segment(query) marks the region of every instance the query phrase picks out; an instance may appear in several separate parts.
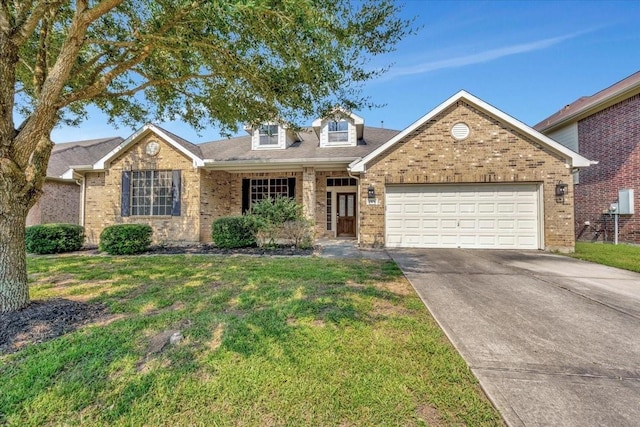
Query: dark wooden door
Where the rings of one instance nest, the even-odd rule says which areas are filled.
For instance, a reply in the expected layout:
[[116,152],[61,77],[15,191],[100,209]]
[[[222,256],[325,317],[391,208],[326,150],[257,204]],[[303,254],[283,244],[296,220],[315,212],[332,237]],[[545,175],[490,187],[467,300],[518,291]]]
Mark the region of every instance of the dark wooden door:
[[355,237],[356,233],[356,193],[337,193],[337,200],[338,204],[337,209],[337,236],[346,236]]

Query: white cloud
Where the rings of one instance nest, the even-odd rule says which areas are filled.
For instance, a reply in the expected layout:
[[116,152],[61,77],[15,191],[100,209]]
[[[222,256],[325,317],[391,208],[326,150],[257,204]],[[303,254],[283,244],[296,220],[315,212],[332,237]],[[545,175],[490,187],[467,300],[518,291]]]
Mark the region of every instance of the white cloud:
[[393,67],[389,72],[384,75],[382,79],[387,80],[403,76],[427,73],[432,71],[450,68],[457,68],[470,65],[489,62],[503,57],[525,53],[533,51],[545,49],[569,39],[579,36],[588,31],[582,31],[577,33],[525,43],[494,49],[472,54],[441,60],[426,62],[405,67]]

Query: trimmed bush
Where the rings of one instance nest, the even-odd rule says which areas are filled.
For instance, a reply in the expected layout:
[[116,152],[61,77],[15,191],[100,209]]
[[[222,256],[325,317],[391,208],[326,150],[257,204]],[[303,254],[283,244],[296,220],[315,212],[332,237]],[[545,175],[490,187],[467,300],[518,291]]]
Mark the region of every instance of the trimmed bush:
[[138,254],[147,251],[151,243],[152,230],[151,226],[144,224],[120,224],[107,227],[101,232],[100,237],[99,249],[112,255],[127,255]]
[[31,226],[26,228],[26,251],[30,253],[43,254],[60,253],[81,250],[84,240],[84,230],[82,226],[71,224],[45,224]]
[[256,232],[264,225],[264,221],[259,218],[252,215],[245,215],[243,216],[237,216],[221,217],[213,222],[211,235],[212,239],[216,245],[221,248],[235,248],[253,246],[256,244]]

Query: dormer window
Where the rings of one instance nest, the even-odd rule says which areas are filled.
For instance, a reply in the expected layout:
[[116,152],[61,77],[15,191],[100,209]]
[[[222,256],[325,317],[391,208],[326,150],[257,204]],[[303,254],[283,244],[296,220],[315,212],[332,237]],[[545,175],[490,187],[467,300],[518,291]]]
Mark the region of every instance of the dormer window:
[[348,132],[349,128],[349,124],[346,120],[342,119],[343,120],[332,120],[328,122],[328,143],[347,143],[349,140],[349,134]]
[[337,107],[336,109],[323,118],[316,119],[313,123],[313,128],[319,140],[319,147],[342,147],[357,146],[359,140],[363,140],[364,119],[353,113]]
[[259,128],[259,146],[277,146],[279,143],[278,133],[279,127],[278,125],[261,125]]

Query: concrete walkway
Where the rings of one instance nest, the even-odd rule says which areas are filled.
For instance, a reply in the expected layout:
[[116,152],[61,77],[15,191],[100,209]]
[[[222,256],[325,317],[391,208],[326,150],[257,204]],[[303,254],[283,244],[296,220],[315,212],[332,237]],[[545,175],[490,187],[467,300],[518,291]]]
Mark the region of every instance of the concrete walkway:
[[445,332],[469,365],[487,394],[510,426],[640,426],[640,274],[589,263],[547,253],[520,251],[440,250],[389,250],[391,257],[396,261]]
[[316,242],[321,248],[319,255],[322,257],[344,259],[344,258],[359,259],[367,259],[388,260],[390,258],[385,249],[364,249],[358,248],[356,239],[321,239]]

